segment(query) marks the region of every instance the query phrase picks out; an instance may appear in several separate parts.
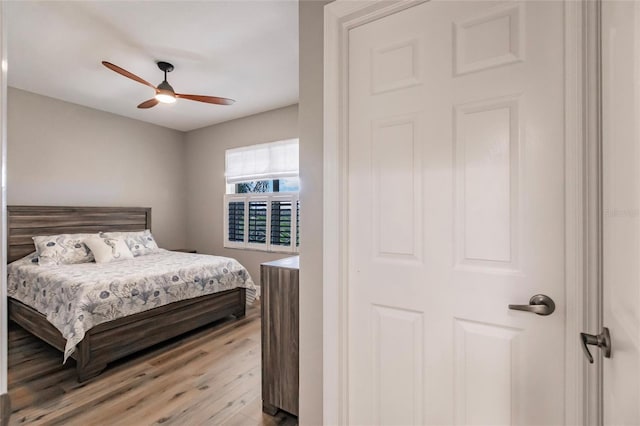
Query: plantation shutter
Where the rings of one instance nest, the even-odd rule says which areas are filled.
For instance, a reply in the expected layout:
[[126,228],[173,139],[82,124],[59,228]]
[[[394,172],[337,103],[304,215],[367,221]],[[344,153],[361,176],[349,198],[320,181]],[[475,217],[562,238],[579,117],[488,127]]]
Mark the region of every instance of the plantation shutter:
[[228,241],[235,242],[244,242],[244,227],[245,205],[245,201],[232,201],[228,203]]
[[249,193],[245,194],[225,194],[225,237],[224,246],[232,248],[245,248],[281,252],[297,252],[300,240],[299,233],[300,204],[298,193]]

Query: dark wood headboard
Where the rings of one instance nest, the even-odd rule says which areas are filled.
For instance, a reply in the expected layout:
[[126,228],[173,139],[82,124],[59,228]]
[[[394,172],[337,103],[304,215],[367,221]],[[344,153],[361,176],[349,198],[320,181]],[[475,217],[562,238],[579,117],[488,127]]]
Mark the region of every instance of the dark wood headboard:
[[53,235],[67,233],[91,233],[105,231],[136,231],[151,229],[151,208],[137,207],[88,207],[54,206],[7,206],[7,261],[10,263],[36,250],[31,237],[41,235]]

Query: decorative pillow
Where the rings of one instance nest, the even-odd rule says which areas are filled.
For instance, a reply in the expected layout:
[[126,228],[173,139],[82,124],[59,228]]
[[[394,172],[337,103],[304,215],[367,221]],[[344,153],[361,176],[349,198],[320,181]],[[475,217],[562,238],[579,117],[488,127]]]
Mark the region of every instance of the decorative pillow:
[[86,238],[95,234],[59,234],[61,235],[41,236],[34,236],[33,241],[39,258],[38,263],[45,266],[52,265],[86,263],[91,262],[95,259],[92,253],[84,242]]
[[99,235],[114,238],[123,238],[135,257],[148,254],[159,251],[159,248],[149,229],[144,231],[134,232],[110,232],[102,233]]
[[93,254],[97,263],[109,263],[115,261],[130,259],[134,257],[127,245],[124,239],[107,237],[103,235],[93,235],[85,239],[85,244],[89,247]]

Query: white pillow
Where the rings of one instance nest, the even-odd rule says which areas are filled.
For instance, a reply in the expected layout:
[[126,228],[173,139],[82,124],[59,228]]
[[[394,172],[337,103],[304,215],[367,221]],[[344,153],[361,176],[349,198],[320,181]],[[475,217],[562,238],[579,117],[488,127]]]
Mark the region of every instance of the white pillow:
[[159,248],[151,233],[148,229],[144,231],[130,232],[105,232],[100,234],[104,237],[113,238],[123,238],[131,251],[135,257],[150,254],[159,251]]
[[39,258],[39,265],[49,265],[72,264],[92,262],[95,259],[88,247],[84,244],[84,240],[88,237],[95,234],[58,234],[60,235],[40,236],[35,236],[32,238]]
[[124,239],[120,238],[112,238],[96,235],[92,235],[84,240],[84,242],[91,250],[95,258],[96,263],[106,263],[135,258],[127,245]]

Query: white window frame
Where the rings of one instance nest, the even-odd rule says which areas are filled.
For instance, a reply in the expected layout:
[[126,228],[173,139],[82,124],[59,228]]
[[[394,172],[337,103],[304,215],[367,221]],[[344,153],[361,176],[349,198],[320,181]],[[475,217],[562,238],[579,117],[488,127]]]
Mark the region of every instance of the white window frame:
[[[256,193],[234,194],[225,194],[224,199],[224,216],[223,214],[224,244],[224,248],[245,249],[270,252],[285,253],[298,253],[298,247],[296,246],[297,234],[297,224],[296,217],[298,206],[299,196],[299,192],[276,192],[274,193]],[[292,207],[291,226],[291,244],[287,246],[271,244],[271,210],[273,201],[290,202]],[[267,206],[266,229],[266,240],[264,244],[252,243],[248,242],[249,232],[249,202],[266,202]],[[244,202],[244,242],[233,241],[229,241],[229,204],[232,202]]]

